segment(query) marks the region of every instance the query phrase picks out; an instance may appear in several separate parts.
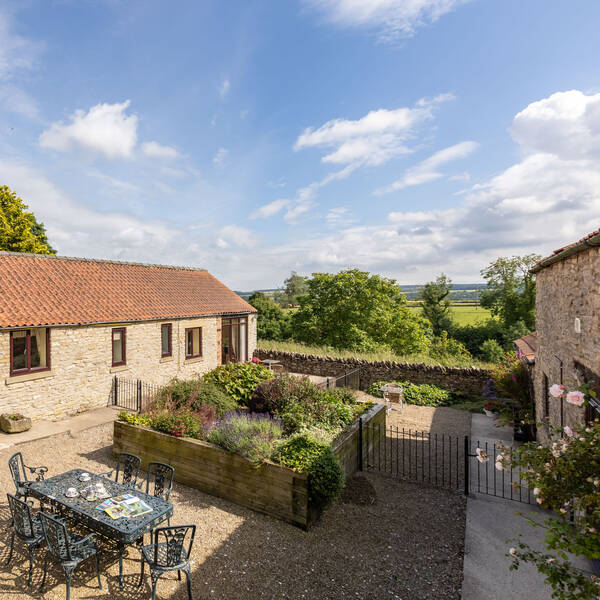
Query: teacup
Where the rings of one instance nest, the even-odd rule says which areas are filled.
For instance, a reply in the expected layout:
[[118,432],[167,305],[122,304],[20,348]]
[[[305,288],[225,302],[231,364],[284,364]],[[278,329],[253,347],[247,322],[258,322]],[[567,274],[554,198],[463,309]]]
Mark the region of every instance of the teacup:
[[90,473],[84,472],[82,474],[81,472],[80,479],[83,481],[87,481],[91,479]]
[[72,487],[71,487],[67,489],[66,494],[67,496],[72,497],[76,496],[78,493],[76,488]]

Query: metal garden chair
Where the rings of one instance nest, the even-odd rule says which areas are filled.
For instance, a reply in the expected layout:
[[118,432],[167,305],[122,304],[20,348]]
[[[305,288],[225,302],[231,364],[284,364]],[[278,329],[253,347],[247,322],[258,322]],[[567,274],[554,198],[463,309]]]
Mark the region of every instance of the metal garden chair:
[[11,538],[9,555],[5,564],[8,566],[12,559],[13,554],[15,537],[18,537],[27,547],[29,555],[29,569],[28,586],[30,586],[32,581],[33,567],[35,556],[35,551],[44,539],[44,536],[41,523],[38,515],[32,514],[32,510],[30,504],[9,493],[7,495],[9,507],[12,517],[13,529]]
[[[129,485],[135,488],[141,465],[141,460],[138,456],[124,452],[118,455],[115,469],[102,474],[112,479],[114,473],[114,480],[118,483]],[[121,481],[119,481],[119,477],[121,474]]]
[[45,466],[32,467],[32,466],[25,465],[21,452],[17,452],[10,457],[8,464],[16,490],[17,499],[22,497],[26,498],[28,494],[28,486],[31,481],[28,476],[27,471],[32,475],[35,475],[37,481],[44,480],[45,475],[49,468]]
[[168,501],[173,486],[174,468],[170,465],[159,462],[149,462],[146,481],[145,493]]
[[193,544],[196,528],[195,524],[157,528],[154,532],[154,543],[142,547],[141,571],[139,585],[143,582],[145,562],[149,564],[152,586],[152,600],[156,600],[156,588],[159,577],[168,572],[178,571],[178,579],[181,579],[181,570],[186,574],[188,598],[192,600],[190,564],[189,559]]
[[49,557],[51,556],[61,564],[66,576],[66,600],[70,599],[71,578],[74,570],[83,561],[95,555],[96,558],[97,581],[100,589],[102,589],[100,577],[100,553],[95,541],[97,535],[93,533],[85,537],[74,534],[69,534],[64,523],[56,517],[43,513],[39,513],[45,539],[48,546],[48,552],[45,557],[43,578],[39,591],[42,592],[46,579]]

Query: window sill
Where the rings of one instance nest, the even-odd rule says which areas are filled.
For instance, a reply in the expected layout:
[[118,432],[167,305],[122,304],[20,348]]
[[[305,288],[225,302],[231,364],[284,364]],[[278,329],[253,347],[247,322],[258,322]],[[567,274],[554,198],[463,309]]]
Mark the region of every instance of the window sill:
[[129,370],[129,369],[128,365],[117,365],[119,366],[114,366],[110,368],[110,373],[122,372],[123,371]]
[[174,360],[174,357],[172,356],[164,356],[166,357],[161,357],[159,362],[162,363],[170,362]]
[[184,364],[191,364],[204,361],[202,356],[200,356],[196,357],[186,358]]
[[5,383],[7,385],[9,385],[21,382],[36,380],[55,376],[54,372],[50,370],[44,370],[37,372],[32,372],[21,375],[17,375],[6,378]]

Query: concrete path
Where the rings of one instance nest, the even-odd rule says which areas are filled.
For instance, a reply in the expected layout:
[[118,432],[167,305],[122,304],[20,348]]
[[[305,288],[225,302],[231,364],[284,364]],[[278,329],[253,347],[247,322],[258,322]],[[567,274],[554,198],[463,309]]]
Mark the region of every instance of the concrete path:
[[[544,529],[532,527],[525,519],[525,515],[537,521],[543,521],[550,513],[540,510],[537,506],[482,494],[472,493],[467,500],[464,569],[462,600],[552,600],[551,588],[544,583],[544,578],[533,565],[522,564],[517,571],[509,571],[510,560],[505,555],[512,544],[507,544],[506,540],[515,540],[521,534],[521,540],[536,549],[545,550],[543,545]],[[471,429],[473,445],[478,441],[483,448],[487,442],[489,447],[499,440],[505,445],[512,444],[512,428],[494,428],[493,420],[482,415],[473,415]],[[586,562],[576,561],[580,568],[589,568]],[[470,477],[473,484],[473,469]]]
[[43,420],[34,421],[31,429],[25,432],[12,434],[7,434],[0,431],[0,450],[32,441],[68,432],[75,433],[96,426],[114,421],[117,415],[118,407],[109,406],[103,408],[91,410],[56,422]]

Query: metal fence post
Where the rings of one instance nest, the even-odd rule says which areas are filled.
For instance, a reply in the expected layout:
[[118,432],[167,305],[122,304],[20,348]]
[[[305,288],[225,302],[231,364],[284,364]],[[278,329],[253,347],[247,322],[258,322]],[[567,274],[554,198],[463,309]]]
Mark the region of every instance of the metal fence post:
[[470,465],[469,461],[470,457],[470,449],[469,436],[465,436],[464,439],[464,495],[467,496],[469,495],[470,481],[470,473],[469,471]]
[[118,405],[118,377],[116,374],[113,379],[113,405]]
[[359,471],[363,471],[363,418],[362,415],[359,419],[358,440],[358,467]]
[[136,398],[137,412],[141,412],[142,406],[142,382],[139,378],[137,381],[137,389]]

